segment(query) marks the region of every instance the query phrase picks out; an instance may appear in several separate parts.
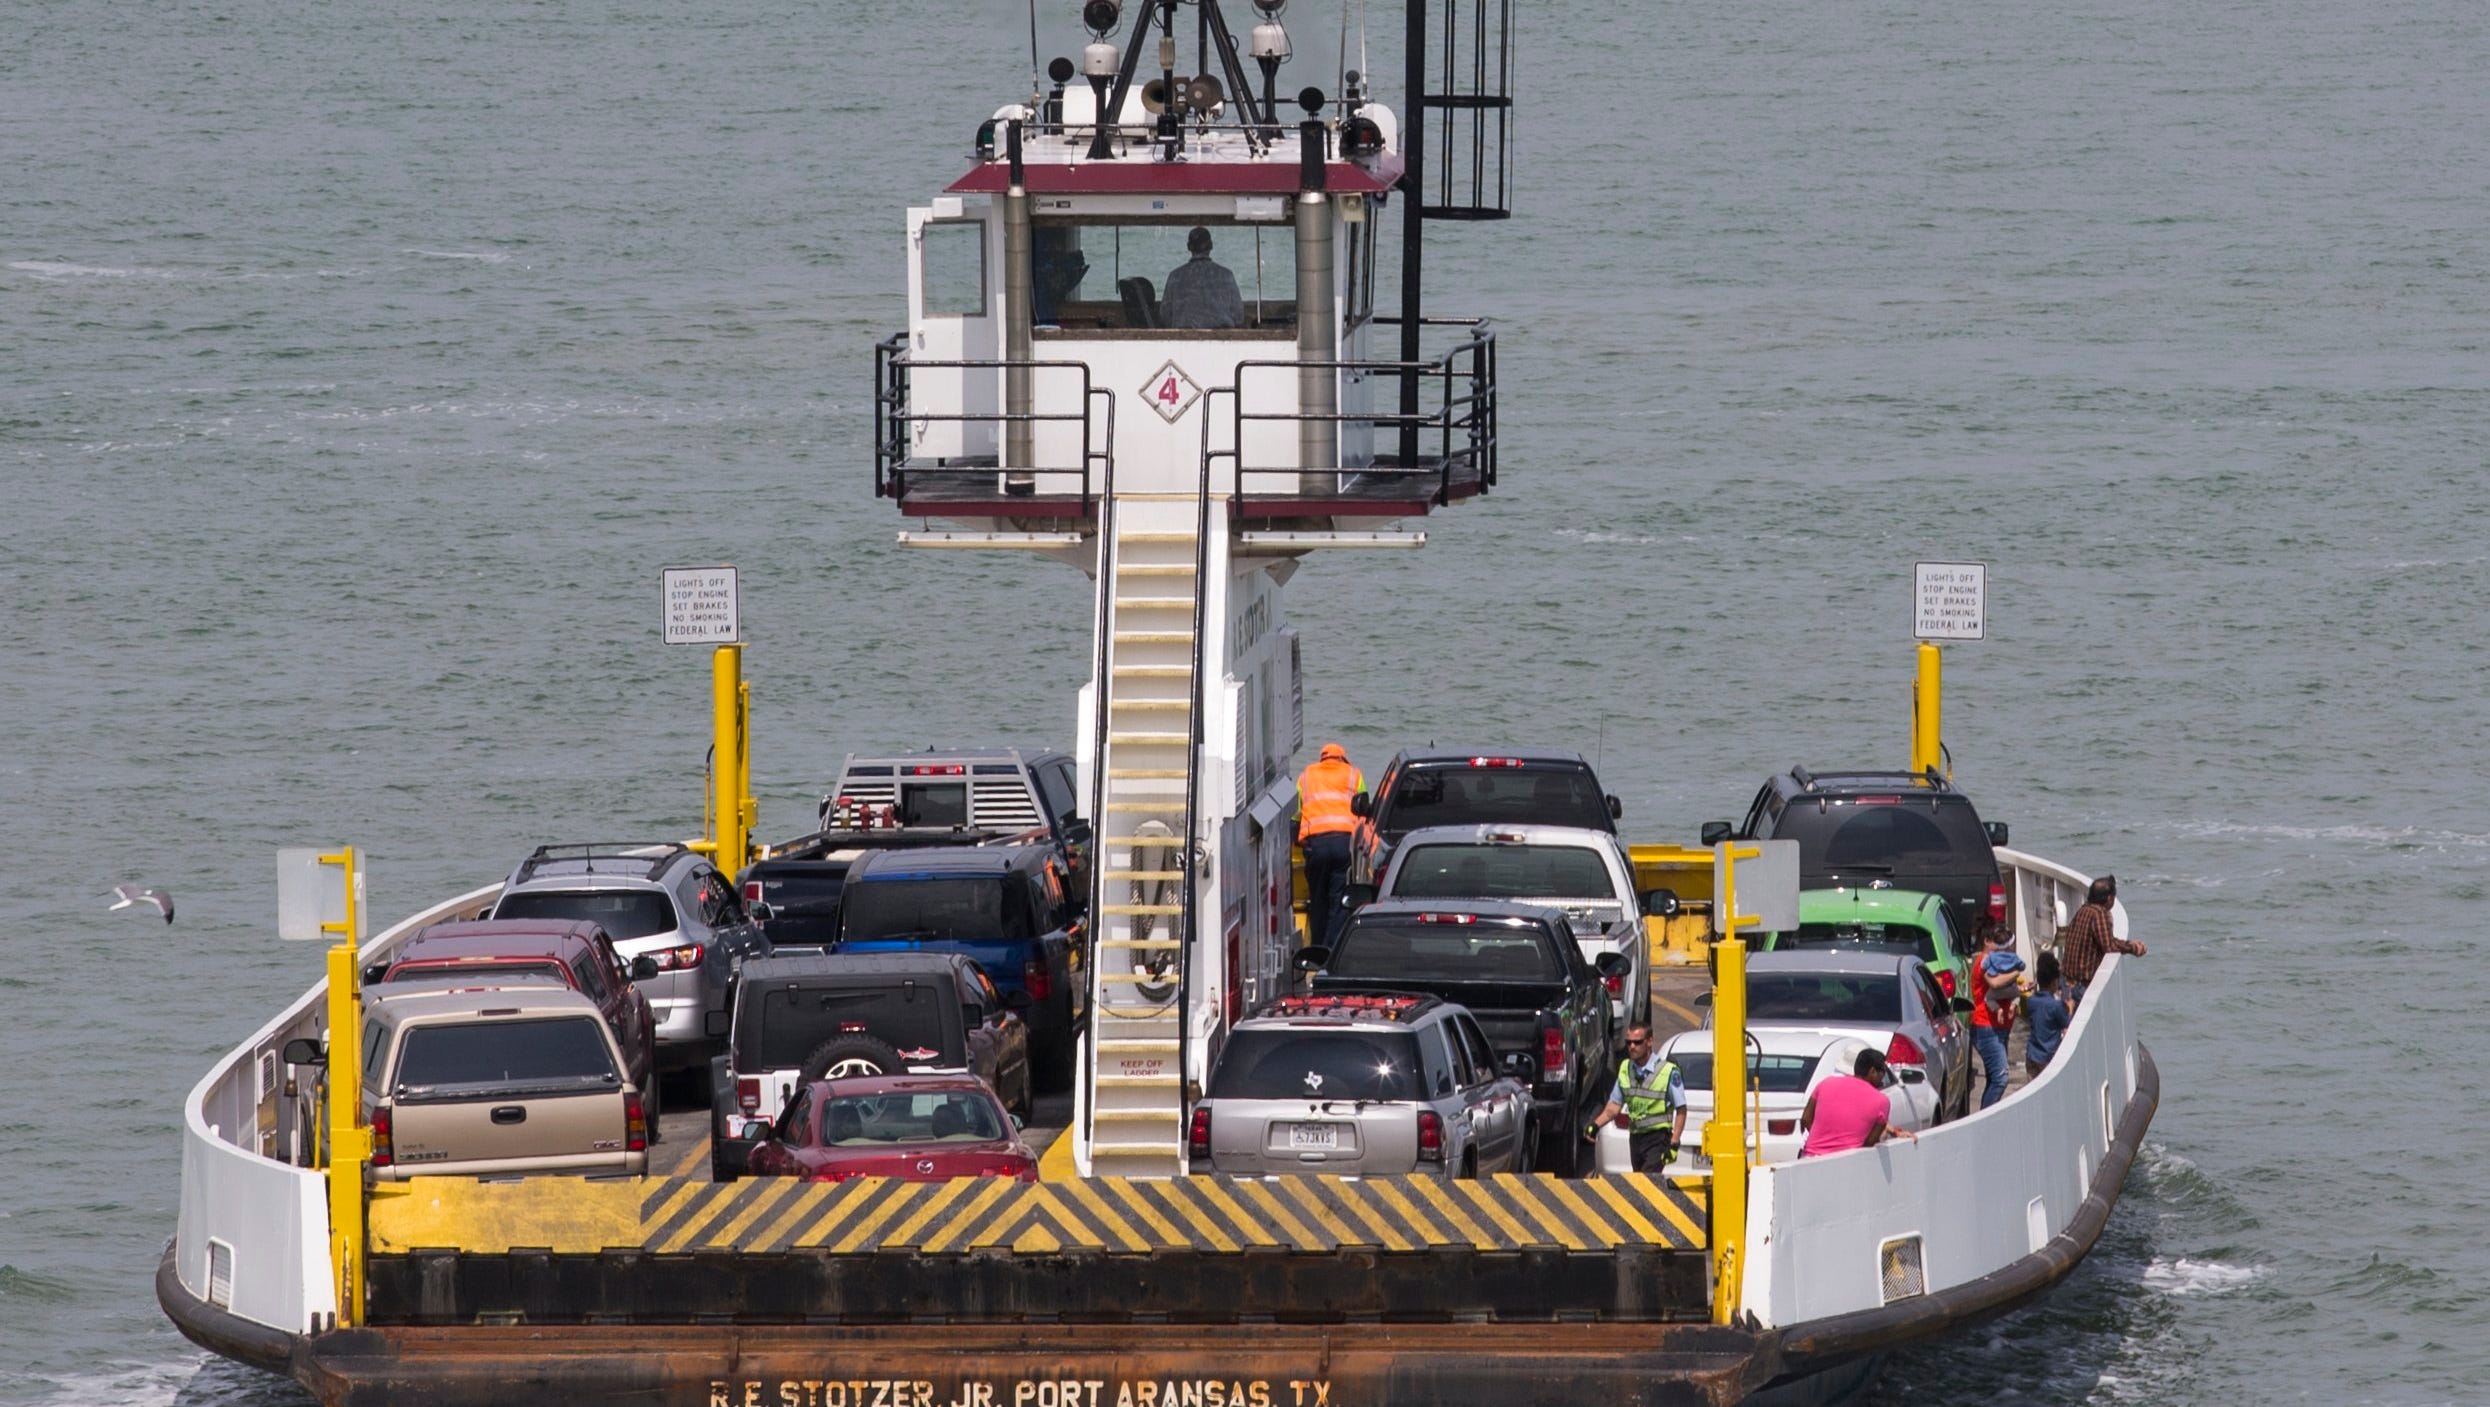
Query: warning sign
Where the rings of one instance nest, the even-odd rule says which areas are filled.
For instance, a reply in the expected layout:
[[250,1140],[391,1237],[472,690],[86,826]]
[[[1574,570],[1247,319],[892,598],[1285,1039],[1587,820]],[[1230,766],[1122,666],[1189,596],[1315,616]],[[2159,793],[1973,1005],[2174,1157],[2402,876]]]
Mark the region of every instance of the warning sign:
[[730,644],[740,640],[738,569],[731,566],[712,567],[672,567],[662,569],[663,637],[668,644]]
[[1921,640],[1979,640],[1984,638],[1986,566],[1982,563],[1920,563],[1916,564],[1915,637]]
[[1201,394],[1200,387],[1171,360],[1151,375],[1140,390],[1140,396],[1170,425],[1179,420]]

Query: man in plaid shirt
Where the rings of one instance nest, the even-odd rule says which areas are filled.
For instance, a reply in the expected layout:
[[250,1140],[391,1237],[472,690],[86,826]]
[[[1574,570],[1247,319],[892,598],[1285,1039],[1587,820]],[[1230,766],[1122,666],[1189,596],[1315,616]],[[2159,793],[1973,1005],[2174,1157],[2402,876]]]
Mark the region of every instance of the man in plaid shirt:
[[2093,978],[2106,952],[2144,955],[2147,947],[2141,942],[2119,938],[2114,933],[2110,910],[2116,896],[2115,876],[2104,875],[2091,882],[2085,903],[2078,909],[2071,922],[2057,934],[2061,952],[2061,968],[2071,1000],[2078,1000]]

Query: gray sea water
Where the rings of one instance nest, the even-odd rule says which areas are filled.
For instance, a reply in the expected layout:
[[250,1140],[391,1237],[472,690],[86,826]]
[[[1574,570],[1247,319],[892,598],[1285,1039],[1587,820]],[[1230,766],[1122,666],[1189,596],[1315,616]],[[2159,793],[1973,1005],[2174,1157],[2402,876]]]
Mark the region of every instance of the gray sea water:
[[[1689,840],[1779,766],[1904,760],[1914,559],[1990,564],[1989,638],[1948,651],[1948,739],[1961,781],[2024,847],[2121,879],[2149,956],[2142,1010],[2165,1101],[2105,1241],[2044,1303],[1896,1360],[1878,1403],[2454,1403],[2490,1400],[2482,1097],[2465,1037],[2490,994],[2476,946],[2490,874],[2484,597],[2490,594],[2490,13],[2471,3],[1874,0],[1845,6],[1555,0],[1523,9],[1519,216],[1436,242],[1437,308],[1502,320],[1507,469],[1497,494],[1434,522],[1423,553],[1321,556],[1290,591],[1307,643],[1309,725],[1372,767],[1402,742],[1513,739],[1596,750],[1637,838]],[[658,642],[657,569],[728,560],[742,567],[765,832],[799,828],[843,751],[941,740],[1067,742],[1087,647],[1086,583],[1058,566],[898,549],[867,472],[869,342],[900,324],[900,213],[958,175],[974,123],[1026,81],[1026,12],[1010,3],[293,5],[256,0],[19,4],[0,39],[0,1211],[0,1401],[294,1404],[293,1388],[195,1352],[157,1314],[149,1280],[176,1213],[179,1096],[207,1062],[316,977],[319,953],[272,938],[274,847],[352,841],[384,918],[497,875],[534,843],[696,830],[706,722],[706,657]],[[1301,0],[1286,87],[1335,83],[1338,10]],[[178,923],[107,911],[99,893],[126,878],[170,887]],[[1375,7],[1373,67],[1396,73],[1397,7]],[[1048,54],[1077,46],[1070,4],[1045,0]]]

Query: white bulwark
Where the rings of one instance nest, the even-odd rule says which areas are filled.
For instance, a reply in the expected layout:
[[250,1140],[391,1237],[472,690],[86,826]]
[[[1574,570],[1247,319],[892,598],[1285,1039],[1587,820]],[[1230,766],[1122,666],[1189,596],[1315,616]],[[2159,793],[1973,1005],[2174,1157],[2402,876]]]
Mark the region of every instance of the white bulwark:
[[1922,562],[1916,564],[1914,627],[1915,638],[1922,640],[1979,640],[1984,638],[1986,564]]
[[663,636],[666,643],[701,645],[730,644],[740,642],[739,582],[737,569],[731,566],[710,567],[671,567],[662,569]]

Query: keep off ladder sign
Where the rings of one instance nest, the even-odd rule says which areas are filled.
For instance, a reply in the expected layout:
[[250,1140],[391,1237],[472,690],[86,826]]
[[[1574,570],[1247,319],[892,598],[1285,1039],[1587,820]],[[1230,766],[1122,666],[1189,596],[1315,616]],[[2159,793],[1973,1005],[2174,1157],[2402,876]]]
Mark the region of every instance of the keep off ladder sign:
[[1914,637],[1927,641],[1984,639],[1986,564],[1922,562],[1915,564]]
[[739,581],[737,568],[729,566],[712,567],[671,567],[662,569],[663,639],[668,644],[714,645],[740,642]]

